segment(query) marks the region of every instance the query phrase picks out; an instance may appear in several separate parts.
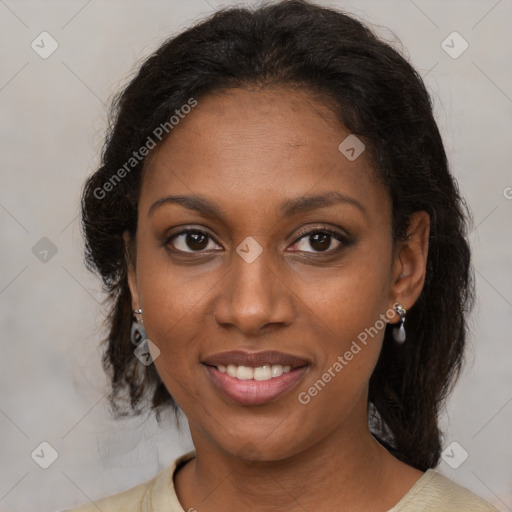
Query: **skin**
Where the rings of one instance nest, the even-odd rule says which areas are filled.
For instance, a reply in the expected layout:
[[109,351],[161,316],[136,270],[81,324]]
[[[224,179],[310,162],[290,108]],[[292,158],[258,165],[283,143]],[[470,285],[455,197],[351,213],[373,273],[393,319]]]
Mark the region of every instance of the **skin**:
[[[394,243],[391,237],[391,202],[388,193],[377,180],[365,154],[350,162],[337,148],[349,134],[325,105],[306,92],[276,87],[255,89],[232,89],[201,98],[197,106],[147,158],[140,198],[136,241],[125,234],[127,248],[135,244],[136,263],[129,259],[129,279],[133,309],[142,308],[148,337],[161,351],[154,364],[166,387],[187,416],[197,456],[175,474],[175,489],[184,510],[213,511],[299,511],[322,510],[385,511],[395,505],[423,473],[395,459],[369,433],[367,407],[368,383],[380,352],[384,331],[380,331],[306,406],[297,401],[299,392],[308,390],[364,330],[370,327],[398,301],[406,310],[415,303],[423,287],[428,248],[429,216],[421,211],[412,215],[407,240]],[[200,361],[209,354],[236,349],[255,351],[273,349],[301,356],[312,363],[298,386],[275,401],[260,406],[243,406],[221,396]],[[336,191],[356,200],[363,209],[346,202],[282,217],[278,209],[285,200]],[[147,214],[152,204],[171,194],[200,195],[221,206],[222,218],[208,217],[177,204],[165,203]],[[328,237],[324,249],[309,236],[298,234],[302,227],[314,232],[327,227],[349,235],[350,243],[344,244]],[[235,250],[250,235],[264,250],[256,260],[248,264]],[[189,245],[185,234],[170,242],[168,237],[190,227],[208,232],[201,245]],[[396,312],[389,322],[400,320]]]

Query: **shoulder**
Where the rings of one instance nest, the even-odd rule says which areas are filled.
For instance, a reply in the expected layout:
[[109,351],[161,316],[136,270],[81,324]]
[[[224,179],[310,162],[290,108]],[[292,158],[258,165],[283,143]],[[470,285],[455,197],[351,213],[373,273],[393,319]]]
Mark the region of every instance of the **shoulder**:
[[410,512],[431,511],[456,512],[463,510],[466,512],[499,512],[496,508],[478,496],[468,489],[459,485],[432,469],[429,469],[413,486],[405,496],[401,499],[399,503],[387,512]]
[[174,512],[184,512],[177,498],[174,487],[173,478],[176,469],[195,456],[195,451],[191,451],[179,457],[171,464],[160,471],[154,478],[129,489],[113,495],[84,504],[75,508],[63,510],[62,512],[96,512],[100,510],[103,512],[141,512],[157,511]]
[[153,485],[160,474],[153,479],[129,489],[113,495],[87,503],[72,509],[67,509],[62,512],[96,512],[100,510],[103,512],[112,512],[122,510],[126,512],[141,512],[144,510],[143,505],[145,499]]

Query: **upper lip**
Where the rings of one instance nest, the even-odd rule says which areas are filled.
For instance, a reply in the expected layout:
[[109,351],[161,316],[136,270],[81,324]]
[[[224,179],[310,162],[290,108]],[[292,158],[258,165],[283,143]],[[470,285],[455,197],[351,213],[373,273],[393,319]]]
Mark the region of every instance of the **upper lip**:
[[238,366],[243,366],[256,367],[266,365],[278,365],[289,366],[293,369],[307,365],[309,362],[305,359],[294,355],[272,350],[256,352],[249,352],[238,350],[230,351],[213,354],[205,358],[202,362],[207,365],[214,366],[234,364]]

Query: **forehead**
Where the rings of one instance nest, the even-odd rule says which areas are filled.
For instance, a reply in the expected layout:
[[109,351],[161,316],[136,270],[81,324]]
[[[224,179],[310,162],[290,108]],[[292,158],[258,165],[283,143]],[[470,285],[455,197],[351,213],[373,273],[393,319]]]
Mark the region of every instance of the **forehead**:
[[281,203],[283,199],[335,190],[353,197],[371,207],[376,205],[382,210],[388,197],[375,175],[364,152],[354,160],[348,159],[338,146],[351,134],[337,119],[333,111],[306,91],[282,87],[270,87],[262,89],[231,89],[206,96],[198,101],[198,105],[176,125],[169,137],[147,157],[141,200],[141,209],[166,194],[181,193],[194,193],[218,199],[226,208],[230,205],[256,209]]

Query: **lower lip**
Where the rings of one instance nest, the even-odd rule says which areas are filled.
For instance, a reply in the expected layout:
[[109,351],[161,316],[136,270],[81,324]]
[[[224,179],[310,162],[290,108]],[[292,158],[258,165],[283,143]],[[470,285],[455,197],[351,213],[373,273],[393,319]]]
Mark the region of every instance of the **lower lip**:
[[205,365],[212,381],[218,389],[234,401],[240,404],[247,405],[261,405],[277,399],[296,385],[308,370],[308,366],[300,367],[285,373],[278,377],[274,377],[268,380],[262,381],[252,380],[239,380],[219,371],[216,367]]

